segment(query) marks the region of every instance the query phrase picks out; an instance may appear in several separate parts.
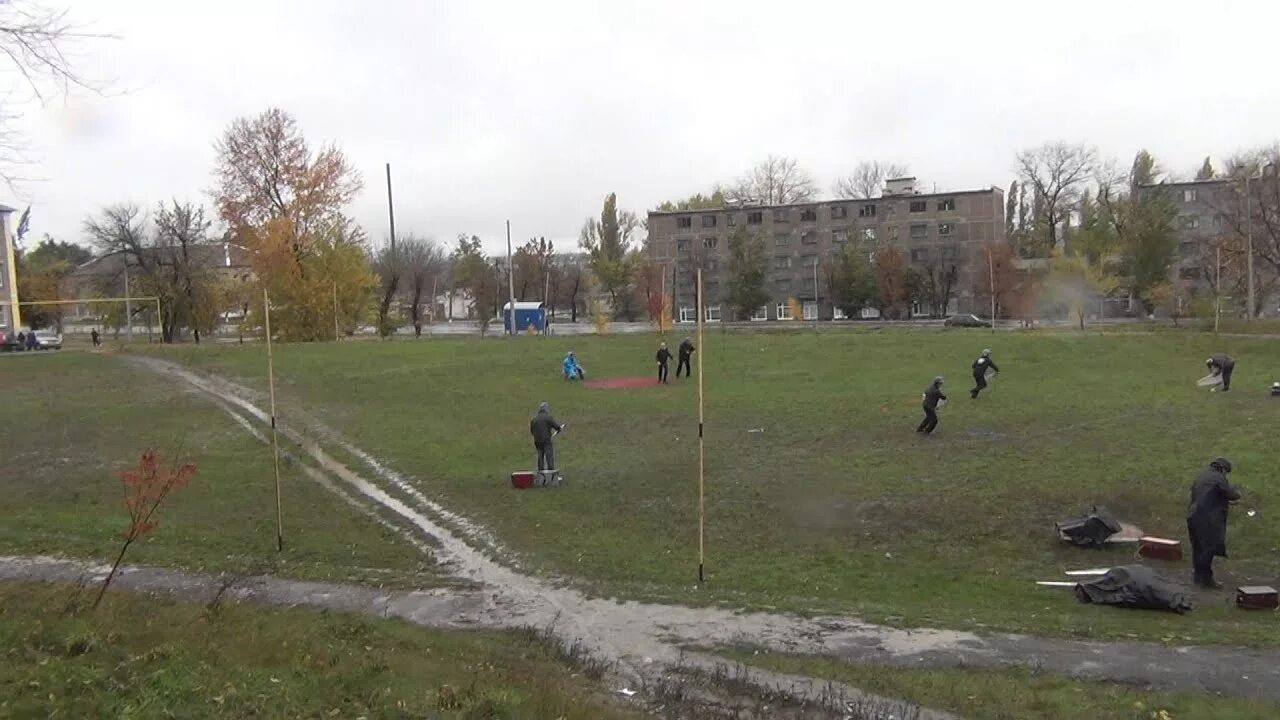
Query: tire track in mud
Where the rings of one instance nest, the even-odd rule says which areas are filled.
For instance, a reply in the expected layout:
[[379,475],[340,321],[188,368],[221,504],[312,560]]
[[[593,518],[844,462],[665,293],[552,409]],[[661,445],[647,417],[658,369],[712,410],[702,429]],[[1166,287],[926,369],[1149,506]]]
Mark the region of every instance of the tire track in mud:
[[[346,440],[335,430],[298,412],[289,414],[300,418],[300,427],[277,420],[277,430],[294,452],[317,465],[313,479],[369,510],[370,503],[399,520],[397,526],[432,544],[429,549],[445,571],[485,587],[486,611],[476,613],[472,620],[483,627],[549,627],[566,643],[580,642],[594,655],[616,662],[618,681],[633,686],[660,683],[664,672],[684,665],[712,669],[724,662],[696,650],[741,644],[781,652],[834,656],[845,660],[901,667],[1028,667],[1080,679],[1099,680],[1280,700],[1280,652],[1220,647],[1175,647],[1143,642],[1084,642],[1005,634],[979,636],[970,632],[924,629],[907,630],[871,625],[854,619],[829,617],[801,618],[776,614],[593,598],[495,561],[494,556],[510,557],[491,533],[424,496],[409,480]],[[270,417],[255,403],[255,392],[228,380],[195,372],[156,358],[131,357],[129,361],[203,393],[253,433],[253,420],[269,428]],[[750,679],[763,687],[812,681],[750,669]],[[339,461],[316,440],[317,435],[364,465],[372,480]],[[837,686],[847,697],[876,699],[850,687]],[[921,718],[948,717],[924,709]]]

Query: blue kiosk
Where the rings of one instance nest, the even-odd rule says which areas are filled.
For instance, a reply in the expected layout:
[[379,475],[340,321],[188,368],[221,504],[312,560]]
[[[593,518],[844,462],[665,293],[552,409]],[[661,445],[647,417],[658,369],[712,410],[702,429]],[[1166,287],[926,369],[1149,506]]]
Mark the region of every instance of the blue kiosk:
[[[516,332],[528,332],[531,328],[538,333],[545,333],[546,327],[546,312],[543,302],[515,302],[514,316]],[[512,303],[508,302],[503,307],[504,329],[510,334],[512,326]]]

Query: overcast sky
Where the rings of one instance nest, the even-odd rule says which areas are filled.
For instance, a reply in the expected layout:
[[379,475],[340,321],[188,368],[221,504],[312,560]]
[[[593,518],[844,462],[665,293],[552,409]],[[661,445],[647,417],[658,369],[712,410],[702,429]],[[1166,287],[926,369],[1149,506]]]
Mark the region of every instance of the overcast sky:
[[1144,146],[1168,169],[1189,176],[1207,153],[1217,157],[1280,138],[1280,89],[1269,34],[1280,20],[1280,3],[1208,0],[1148,2],[697,2],[660,0],[576,2],[403,2],[114,0],[79,4],[72,13],[120,39],[80,45],[77,59],[92,76],[114,79],[115,93],[102,98],[83,93],[26,107],[23,120],[42,181],[27,185],[19,196],[0,186],[0,204],[33,205],[31,235],[82,241],[81,221],[104,205],[130,200],[148,206],[171,197],[208,202],[214,140],[232,119],[276,105],[294,114],[312,143],[337,142],[364,175],[365,189],[350,210],[376,244],[388,234],[383,163],[392,163],[398,233],[413,232],[449,242],[460,232],[479,234],[493,250],[501,246],[507,218],[516,242],[538,235],[572,246],[585,217],[598,213],[603,195],[617,191],[621,207],[639,211],[729,180],[769,153],[794,156],[827,188],[862,158],[905,161],[928,189],[960,189],[1009,184],[1015,151],[1050,139],[1089,142],[1126,163]]

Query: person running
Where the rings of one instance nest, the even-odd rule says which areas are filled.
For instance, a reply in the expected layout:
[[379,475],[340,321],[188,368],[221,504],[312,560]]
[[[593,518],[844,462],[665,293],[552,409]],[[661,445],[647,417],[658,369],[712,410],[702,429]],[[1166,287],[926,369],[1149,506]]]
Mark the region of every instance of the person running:
[[669,371],[669,362],[672,356],[665,343],[661,343],[655,358],[658,365],[658,379],[662,384],[667,384]]
[[565,426],[558,422],[551,413],[548,401],[544,401],[539,404],[537,411],[530,421],[530,430],[537,455],[537,472],[542,473],[555,473],[554,446],[553,440],[555,435],[562,431]]
[[563,371],[564,379],[569,380],[585,380],[585,370],[578,362],[574,352],[570,350],[563,361]]
[[101,345],[101,340],[100,335],[97,329],[93,328],[91,331],[91,336],[92,346],[96,348]]
[[1224,354],[1219,354],[1211,357],[1206,360],[1206,365],[1213,376],[1221,376],[1222,384],[1222,391],[1226,392],[1230,390],[1231,379],[1235,366],[1235,362],[1233,358]]
[[1194,584],[1211,589],[1220,589],[1223,585],[1214,579],[1212,565],[1215,557],[1227,557],[1226,536],[1229,503],[1239,500],[1242,495],[1239,489],[1231,485],[1227,476],[1232,470],[1231,463],[1226,458],[1218,457],[1197,477],[1191,488],[1187,524],[1192,552]]
[[975,386],[971,391],[971,398],[976,399],[981,391],[987,387],[986,373],[989,368],[993,372],[999,372],[999,369],[991,358],[991,349],[984,349],[972,365],[973,377],[975,381]]
[[681,378],[682,369],[686,377],[691,377],[691,365],[690,360],[692,355],[696,350],[691,338],[686,337],[681,343],[678,348],[678,356],[677,379]]
[[934,378],[930,385],[924,390],[922,407],[926,416],[917,429],[917,433],[931,434],[938,425],[937,409],[939,402],[947,399],[942,390],[944,379],[941,375]]

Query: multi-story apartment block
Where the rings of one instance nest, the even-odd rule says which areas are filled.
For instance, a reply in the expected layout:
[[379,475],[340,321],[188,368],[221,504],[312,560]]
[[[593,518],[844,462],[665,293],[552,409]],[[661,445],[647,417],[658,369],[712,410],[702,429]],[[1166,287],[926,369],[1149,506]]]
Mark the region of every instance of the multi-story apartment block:
[[1142,187],[1143,194],[1158,192],[1166,193],[1177,210],[1178,252],[1172,271],[1173,277],[1190,282],[1197,291],[1206,288],[1211,278],[1204,276],[1213,269],[1211,254],[1215,239],[1237,232],[1229,218],[1235,200],[1235,191],[1227,179],[1212,179],[1200,181],[1176,182]]
[[838,199],[774,206],[748,206],[676,212],[649,212],[648,237],[650,257],[674,277],[673,298],[677,321],[696,321],[695,271],[703,268],[707,321],[733,320],[727,301],[729,278],[729,236],[740,226],[764,234],[770,256],[769,303],[754,314],[753,320],[793,319],[789,299],[801,302],[804,320],[843,318],[841,310],[834,306],[825,278],[825,269],[832,256],[848,245],[870,254],[885,243],[894,245],[909,264],[920,269],[956,267],[954,294],[947,308],[912,307],[913,315],[944,314],[974,309],[973,283],[984,244],[1004,240],[1004,194],[999,188],[941,193],[916,193],[914,177],[889,180],[881,197],[866,199]]

